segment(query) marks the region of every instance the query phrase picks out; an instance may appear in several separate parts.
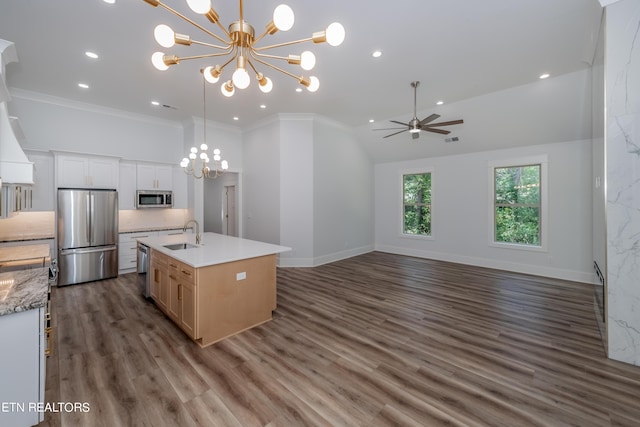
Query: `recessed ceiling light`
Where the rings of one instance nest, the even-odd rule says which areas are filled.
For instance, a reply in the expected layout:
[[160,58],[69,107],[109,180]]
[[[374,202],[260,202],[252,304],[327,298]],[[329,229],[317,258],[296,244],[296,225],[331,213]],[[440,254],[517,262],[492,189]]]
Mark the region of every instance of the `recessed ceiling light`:
[[443,105],[443,101],[437,101],[436,104],[439,105]]
[[87,89],[90,87],[87,84],[83,83],[78,83],[78,87],[85,89]]
[[372,53],[372,57],[377,58],[381,56],[382,54],[382,52],[378,50],[377,50]]
[[157,101],[151,101],[151,104],[155,106],[159,106],[161,104]]
[[266,109],[266,105],[263,104],[261,105],[260,106],[261,109]]
[[545,79],[551,76],[549,75],[551,74],[545,73],[539,76],[540,79]]
[[239,119],[240,118],[236,116],[232,118],[234,119],[232,120],[238,121]]
[[106,3],[111,4],[115,4],[115,1],[117,0],[102,0]]
[[297,88],[294,90],[298,93],[302,92],[302,89],[301,88]]
[[373,119],[369,119],[369,123],[373,123],[376,121]]
[[90,51],[86,51],[85,54],[88,57],[94,59],[98,59],[99,57],[99,55],[95,53]]

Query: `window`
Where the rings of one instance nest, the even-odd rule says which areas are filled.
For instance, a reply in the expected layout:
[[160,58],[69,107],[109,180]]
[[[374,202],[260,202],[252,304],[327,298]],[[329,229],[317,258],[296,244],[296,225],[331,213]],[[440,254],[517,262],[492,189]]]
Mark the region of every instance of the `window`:
[[408,235],[431,236],[431,173],[421,173],[417,174],[403,174],[403,233]]
[[505,243],[535,246],[541,246],[542,238],[542,205],[541,200],[542,164],[530,164],[518,166],[494,167],[493,179],[494,183],[494,242],[499,243]]

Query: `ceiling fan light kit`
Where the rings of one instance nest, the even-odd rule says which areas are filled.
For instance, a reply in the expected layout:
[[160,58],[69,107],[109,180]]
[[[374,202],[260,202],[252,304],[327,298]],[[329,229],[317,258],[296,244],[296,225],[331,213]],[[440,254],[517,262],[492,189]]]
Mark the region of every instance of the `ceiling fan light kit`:
[[414,91],[414,117],[407,123],[394,120],[389,120],[393,123],[404,126],[400,128],[390,128],[372,129],[375,130],[398,130],[398,131],[385,136],[384,139],[407,131],[412,134],[412,139],[418,139],[421,131],[425,131],[435,133],[446,135],[450,133],[450,131],[435,128],[437,127],[455,125],[464,123],[462,119],[436,123],[431,123],[441,116],[437,114],[433,114],[421,120],[417,119],[417,88],[421,82],[415,81],[410,84]]
[[225,63],[204,67],[204,79],[210,83],[217,83],[225,67],[231,63],[235,63],[235,69],[230,79],[221,85],[221,93],[228,98],[235,93],[235,89],[246,89],[252,81],[248,70],[252,70],[262,92],[267,93],[273,89],[273,81],[255,68],[259,64],[294,78],[311,92],[318,91],[320,83],[316,76],[297,75],[268,62],[274,60],[281,60],[310,72],[315,66],[316,58],[312,51],[305,51],[298,55],[279,56],[263,53],[268,50],[308,42],[315,44],[326,43],[332,46],[338,46],[344,41],[345,35],[344,27],[335,21],[322,31],[313,32],[311,37],[287,42],[259,47],[255,45],[266,36],[291,29],[295,20],[294,12],[287,4],[281,4],[275,8],[272,19],[266,26],[264,32],[256,37],[255,28],[243,19],[243,1],[239,0],[239,19],[233,22],[226,28],[221,24],[219,15],[213,8],[210,0],[187,0],[187,4],[193,12],[203,15],[222,32],[222,36],[216,34],[177,11],[158,0],[143,0],[153,7],[161,7],[189,23],[214,39],[216,44],[194,40],[188,35],[176,33],[167,25],[161,24],[154,29],[154,37],[160,46],[170,48],[176,45],[190,46],[194,44],[211,48],[213,53],[189,56],[167,55],[161,51],[152,54],[152,63],[157,70],[164,71],[185,60],[222,57]]

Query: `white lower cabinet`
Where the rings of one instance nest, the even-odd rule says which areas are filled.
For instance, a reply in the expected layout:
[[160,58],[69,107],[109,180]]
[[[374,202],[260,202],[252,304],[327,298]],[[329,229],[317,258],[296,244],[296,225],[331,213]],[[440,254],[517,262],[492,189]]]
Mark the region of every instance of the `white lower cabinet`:
[[[171,230],[153,231],[146,231],[126,233],[119,233],[119,274],[130,273],[136,271],[137,265],[137,239],[141,238],[154,237],[168,235],[180,235],[185,233],[182,229],[169,229]],[[189,228],[186,233],[191,233],[192,232]]]
[[0,356],[0,425],[18,427],[35,425],[43,421],[44,417],[43,404],[44,404],[45,374],[46,365],[45,356],[44,307],[0,316],[0,341],[2,345]]

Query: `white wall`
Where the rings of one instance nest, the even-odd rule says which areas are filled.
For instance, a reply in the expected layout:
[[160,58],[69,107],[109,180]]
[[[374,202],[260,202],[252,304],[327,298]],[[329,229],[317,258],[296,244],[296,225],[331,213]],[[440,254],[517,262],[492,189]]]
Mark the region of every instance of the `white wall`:
[[39,150],[55,150],[116,156],[132,160],[140,160],[171,163],[177,163],[182,157],[183,128],[179,122],[166,121],[86,104],[76,103],[68,100],[20,91],[12,91],[13,96],[10,106],[10,114],[18,117],[26,139],[23,148]]
[[292,251],[280,254],[280,265],[287,266],[314,266],[314,241],[317,237],[314,232],[314,225],[316,210],[314,203],[314,126],[314,116],[305,114],[280,115],[280,196],[280,244],[291,247]]
[[242,194],[241,198],[244,205],[244,215],[242,219],[244,223],[244,231],[241,237],[276,244],[280,244],[280,125],[278,119],[273,119],[267,122],[261,123],[243,133],[243,169]]
[[374,239],[373,182],[373,166],[367,154],[357,140],[351,130],[333,121],[317,118],[314,123],[313,168],[314,172],[313,195],[314,242],[313,247],[315,265],[353,256],[373,250]]
[[[584,140],[518,148],[382,164],[375,166],[375,234],[376,250],[443,260],[592,283],[591,166],[591,140]],[[490,246],[489,214],[490,162],[539,155],[548,155],[548,236],[548,250],[544,252],[499,248]],[[432,170],[433,211],[432,216],[432,239],[403,236],[401,232],[402,196],[401,176],[403,172],[415,172],[427,168]]]

